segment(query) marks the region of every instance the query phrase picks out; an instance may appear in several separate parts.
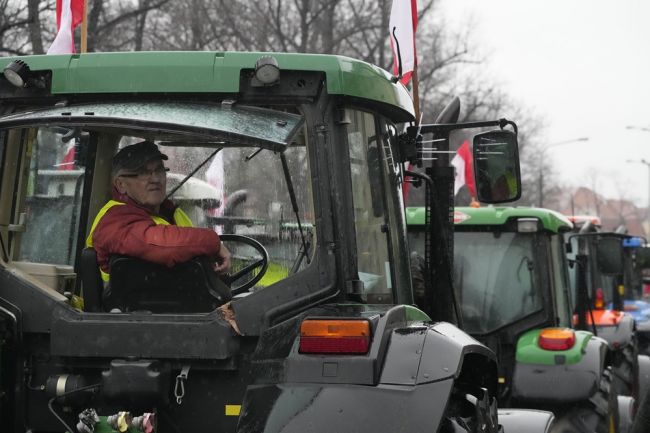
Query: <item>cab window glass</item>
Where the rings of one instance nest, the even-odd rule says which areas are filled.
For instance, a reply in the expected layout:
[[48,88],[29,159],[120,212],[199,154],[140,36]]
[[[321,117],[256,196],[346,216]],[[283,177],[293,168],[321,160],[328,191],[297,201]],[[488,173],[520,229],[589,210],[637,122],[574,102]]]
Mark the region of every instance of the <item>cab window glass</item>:
[[[306,146],[295,144],[283,151],[289,173],[284,173],[280,153],[252,147],[224,147],[220,149],[212,147],[177,146],[159,143],[159,150],[170,158],[163,163],[168,169],[166,176],[167,191],[171,200],[185,212],[196,227],[212,228],[220,234],[236,234],[250,237],[263,244],[269,255],[269,267],[254,289],[261,289],[277,282],[307,267],[313,258],[316,240],[309,161]],[[232,255],[231,273],[236,273],[258,257],[258,253],[251,247],[238,242],[226,244]],[[293,209],[286,179],[287,174],[290,179],[296,198],[297,216]],[[122,137],[119,148],[142,140],[136,137]],[[242,280],[251,279],[248,274]]]
[[25,196],[24,209],[17,208],[13,223],[24,225],[24,231],[16,236],[20,243],[14,246],[18,251],[18,257],[20,261],[70,266],[74,264],[85,169],[79,163],[79,144],[82,138],[71,130],[47,128],[29,129],[23,136],[24,143],[27,147],[29,170],[25,187]]
[[551,255],[554,270],[553,274],[555,291],[556,304],[558,315],[558,326],[570,326],[570,289],[568,269],[564,252],[562,239],[561,235],[553,235],[551,238]]
[[470,334],[484,334],[521,319],[541,309],[543,300],[535,286],[534,263],[535,235],[509,232],[464,232],[456,231],[454,235],[454,281],[459,291],[464,325]]
[[385,159],[377,131],[374,117],[370,114],[358,111],[348,110],[347,116],[351,121],[348,127],[348,137],[354,207],[357,251],[357,262],[359,278],[363,283],[364,301],[371,303],[392,303],[392,283],[391,266],[389,258],[384,199],[383,181],[387,164],[383,163]]
[[0,131],[0,179],[2,178],[3,174],[3,170],[5,157],[6,143],[6,132],[2,131]]

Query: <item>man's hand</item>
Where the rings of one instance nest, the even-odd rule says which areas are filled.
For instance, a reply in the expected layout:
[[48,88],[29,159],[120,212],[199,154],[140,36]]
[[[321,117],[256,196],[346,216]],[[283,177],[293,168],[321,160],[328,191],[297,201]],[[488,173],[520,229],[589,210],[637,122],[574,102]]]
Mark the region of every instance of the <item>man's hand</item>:
[[231,264],[231,255],[229,251],[222,243],[217,255],[216,262],[214,270],[217,274],[224,274],[229,272]]

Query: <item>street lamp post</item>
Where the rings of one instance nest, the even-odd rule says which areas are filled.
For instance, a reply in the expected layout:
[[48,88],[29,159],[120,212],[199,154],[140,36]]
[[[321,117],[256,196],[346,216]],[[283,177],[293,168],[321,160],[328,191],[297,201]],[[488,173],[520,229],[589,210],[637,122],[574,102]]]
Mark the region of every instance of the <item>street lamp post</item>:
[[646,232],[647,234],[650,229],[650,162],[644,159],[641,159],[637,160],[626,160],[626,162],[631,163],[639,163],[645,165],[648,169],[648,203],[646,213],[646,218],[645,218],[647,226],[646,228]]
[[539,203],[539,207],[544,207],[544,177],[543,162],[545,158],[545,154],[548,149],[568,144],[579,142],[584,142],[589,140],[589,137],[580,137],[578,138],[570,139],[552,143],[547,145],[542,148],[540,155],[539,172],[538,181]]
[[[638,163],[646,165],[649,170],[648,183],[649,181],[648,198],[648,204],[646,214],[646,225],[645,229],[646,233],[650,233],[650,162],[642,158],[638,160],[628,160],[625,162],[632,163]],[[631,125],[625,127],[630,130],[636,130],[646,132],[650,132],[650,127],[642,127]]]

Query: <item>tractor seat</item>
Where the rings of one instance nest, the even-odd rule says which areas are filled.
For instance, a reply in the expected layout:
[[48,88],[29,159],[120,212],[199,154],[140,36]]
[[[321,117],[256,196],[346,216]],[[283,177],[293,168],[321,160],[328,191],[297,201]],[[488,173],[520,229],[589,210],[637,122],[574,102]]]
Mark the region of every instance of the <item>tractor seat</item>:
[[[113,256],[110,261],[111,277],[107,287],[101,291],[101,307],[97,308],[86,303],[86,311],[118,311],[123,312],[146,311],[153,313],[203,313],[210,312],[231,299],[230,288],[214,274],[212,262],[206,257],[199,257],[171,268],[128,256]],[[84,276],[81,278],[84,285],[84,301],[89,293],[91,301],[94,297],[92,288],[87,295]],[[94,272],[99,279],[99,271],[95,254]]]

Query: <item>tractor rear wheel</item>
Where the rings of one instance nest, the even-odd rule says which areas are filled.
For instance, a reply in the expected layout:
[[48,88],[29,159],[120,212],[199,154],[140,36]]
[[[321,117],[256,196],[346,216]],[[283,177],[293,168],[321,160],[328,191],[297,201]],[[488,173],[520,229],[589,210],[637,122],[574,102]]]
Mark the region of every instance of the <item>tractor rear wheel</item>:
[[619,395],[633,396],[636,400],[639,398],[638,391],[639,370],[638,369],[638,352],[636,340],[633,338],[623,349],[613,353],[612,371],[613,377],[613,386]]
[[609,367],[602,375],[598,391],[587,401],[581,404],[572,405],[572,408],[562,413],[556,413],[556,421],[553,427],[553,433],[619,433],[619,423],[618,402],[616,390],[611,385],[612,377]]

